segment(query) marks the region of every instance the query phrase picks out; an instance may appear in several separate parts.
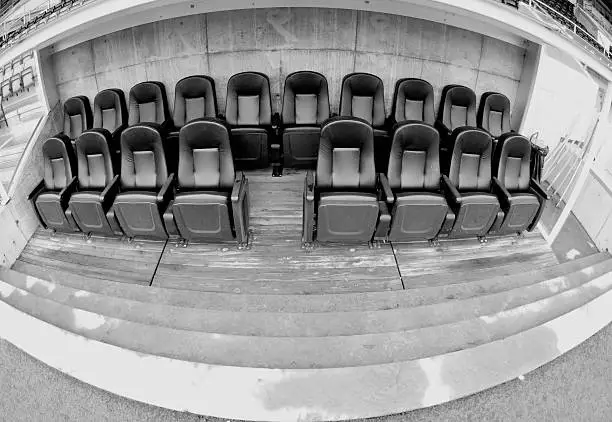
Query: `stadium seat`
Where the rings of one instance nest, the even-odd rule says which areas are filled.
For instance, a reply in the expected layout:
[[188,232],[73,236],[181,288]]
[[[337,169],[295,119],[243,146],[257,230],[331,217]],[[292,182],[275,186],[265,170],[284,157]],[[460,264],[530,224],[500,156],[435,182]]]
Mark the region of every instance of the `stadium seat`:
[[262,73],[254,72],[244,72],[233,75],[228,81],[226,101],[226,119],[231,128],[231,146],[236,167],[240,170],[251,168],[267,168],[269,161],[268,147],[272,122],[272,115],[270,86],[268,77]]
[[192,120],[206,117],[213,118],[217,117],[217,102],[215,90],[214,80],[207,76],[195,75],[184,78],[177,82],[175,89],[175,95],[173,121],[176,129],[180,129],[187,123]]
[[76,140],[82,133],[92,127],[92,114],[89,99],[85,96],[75,96],[66,100],[63,107],[64,115],[64,134],[68,136],[72,143],[73,147]]
[[330,117],[330,111],[328,85],[326,78],[322,74],[310,71],[300,71],[288,75],[285,81],[282,110],[282,130],[284,165],[288,167],[303,168],[310,168],[314,169],[316,165],[321,128],[321,124]]
[[394,123],[410,120],[415,121],[421,121],[431,125],[435,124],[434,101],[434,91],[431,84],[421,79],[411,78],[401,79],[396,83],[393,100],[393,108],[391,116]]
[[[322,128],[317,163],[316,180],[313,171],[308,171],[305,180],[302,241],[307,247],[315,240],[323,242],[367,242],[379,237],[384,239],[389,228],[390,216],[384,201],[379,202],[376,186],[376,175],[374,165],[373,132],[371,125],[366,120],[350,117],[336,117],[327,121]],[[379,220],[381,224],[378,233],[377,228]]]
[[343,78],[340,103],[340,116],[348,116],[360,118],[372,125],[374,130],[374,143],[376,171],[386,173],[390,149],[390,138],[388,132],[385,127],[386,123],[386,119],[384,99],[384,89],[382,80],[377,76],[367,73],[352,73],[347,75]]
[[441,147],[441,169],[444,174],[448,174],[450,162],[450,157],[452,153],[452,142],[451,135],[455,129],[466,126],[476,127],[476,112],[477,102],[475,92],[467,87],[459,85],[448,85],[443,89],[436,121],[435,126],[440,133]]
[[110,132],[111,137],[109,144],[110,149],[114,166],[117,172],[120,155],[120,139],[122,131],[127,127],[127,110],[124,93],[119,89],[106,89],[99,92],[94,99],[93,127],[99,129],[104,129]]
[[81,231],[85,233],[94,233],[111,235],[116,234],[122,234],[117,221],[107,219],[107,213],[111,208],[119,189],[119,178],[113,170],[112,154],[110,147],[112,140],[111,134],[106,128],[88,130],[79,136],[76,141],[76,154],[78,166],[78,191],[73,194],[69,202],[69,206],[76,222]]
[[5,101],[10,97],[12,96],[12,89],[10,79],[5,79],[2,83],[0,87],[2,96],[2,99]]
[[11,86],[11,90],[14,95],[18,95],[22,90],[23,85],[22,82],[22,78],[21,73],[20,73],[13,75],[10,79]]
[[78,227],[68,206],[70,198],[77,188],[77,180],[75,176],[76,162],[73,149],[69,138],[62,133],[48,139],[43,143],[42,150],[44,170],[43,180],[34,189],[28,198],[32,203],[42,225],[46,228],[68,232],[78,231]]
[[111,209],[107,215],[109,221],[116,217],[124,233],[131,238],[138,236],[167,239],[167,234],[162,219],[162,215],[173,196],[174,174],[168,175],[162,137],[158,129],[159,125],[144,123],[131,126],[124,130],[121,136],[121,163],[120,190]]
[[522,233],[525,229],[531,231],[537,224],[546,200],[548,197],[539,183],[531,178],[530,167],[531,143],[524,136],[513,133],[506,133],[500,137],[493,158],[493,191],[496,193],[505,216],[498,226],[491,231],[492,234]]
[[503,134],[511,131],[510,122],[510,101],[506,96],[500,93],[492,92],[486,92],[481,97],[477,117],[477,121],[478,127],[487,131],[493,138],[497,139]]
[[491,165],[492,140],[489,134],[478,128],[464,127],[455,130],[451,136],[452,152],[449,175],[442,175],[442,187],[448,204],[457,217],[448,237],[458,237],[485,236],[496,220],[503,219],[503,215],[497,198],[491,191]]
[[389,240],[394,241],[400,241],[431,240],[437,237],[449,211],[447,203],[440,190],[439,145],[439,134],[431,125],[414,120],[400,123],[394,131],[387,177],[380,175],[387,202],[392,208],[392,216]]
[[128,125],[130,126],[142,123],[155,123],[159,125],[162,135],[165,135],[171,122],[168,108],[166,92],[163,83],[154,81],[148,81],[139,83],[132,87],[129,93],[128,108],[129,117],[128,118]]
[[34,76],[32,67],[28,67],[22,72],[22,76],[23,88],[27,90],[33,86],[34,84]]
[[175,199],[170,204],[164,215],[167,229],[170,235],[179,234],[181,238],[188,240],[219,241],[236,240],[240,246],[246,246],[248,242],[249,209],[248,182],[242,173],[235,174],[228,127],[223,121],[213,118],[202,118],[190,121],[181,128],[179,135],[179,160],[177,193]]

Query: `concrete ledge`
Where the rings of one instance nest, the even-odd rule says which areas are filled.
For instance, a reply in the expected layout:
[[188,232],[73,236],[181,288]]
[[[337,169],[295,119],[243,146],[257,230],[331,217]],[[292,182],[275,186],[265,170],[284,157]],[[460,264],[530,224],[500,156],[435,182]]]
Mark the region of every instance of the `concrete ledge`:
[[584,341],[612,321],[612,291],[608,291],[585,305],[537,327],[499,341],[469,349],[430,358],[390,364],[351,368],[287,370],[244,368],[200,364],[133,352],[70,333],[19,311],[5,303],[0,303],[0,320],[12,322],[0,325],[0,336],[41,361],[82,381],[119,395],[158,406],[212,416],[251,420],[285,421],[290,420],[337,420],[385,415],[435,405],[471,394],[505,382],[547,363]]

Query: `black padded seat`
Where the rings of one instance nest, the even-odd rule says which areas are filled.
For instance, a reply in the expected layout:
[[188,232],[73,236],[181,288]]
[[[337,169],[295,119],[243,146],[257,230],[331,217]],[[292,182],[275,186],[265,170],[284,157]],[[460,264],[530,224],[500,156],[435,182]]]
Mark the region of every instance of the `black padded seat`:
[[63,132],[72,142],[73,146],[76,139],[82,133],[92,127],[92,113],[89,100],[86,96],[75,96],[66,100],[63,106],[64,123],[63,124]]
[[476,96],[473,90],[467,87],[460,85],[448,85],[443,89],[439,106],[435,127],[440,132],[441,148],[441,165],[443,174],[448,174],[450,163],[450,157],[452,153],[452,134],[454,130],[464,126],[476,127],[477,123],[476,118],[476,111],[477,103]]
[[526,230],[532,230],[538,221],[545,203],[547,196],[541,194],[542,188],[536,181],[531,178],[530,168],[531,150],[531,142],[523,136],[513,133],[506,133],[500,137],[493,159],[493,169],[495,177],[493,179],[493,188],[497,195],[505,215],[503,221],[491,234],[499,234],[520,233]]
[[227,86],[226,107],[225,116],[228,123],[231,127],[231,146],[234,159],[237,169],[258,168],[266,168],[269,162],[268,147],[272,121],[272,115],[270,85],[268,77],[262,73],[256,72],[244,72],[233,75],[229,80]]
[[449,176],[442,175],[442,187],[449,205],[456,215],[455,222],[448,237],[458,237],[485,236],[496,220],[503,219],[503,213],[500,209],[499,201],[491,191],[492,141],[491,136],[486,132],[480,129],[469,127],[464,127],[455,130],[452,135],[453,148]]
[[391,117],[395,123],[406,121],[420,121],[432,125],[435,123],[434,103],[434,91],[432,85],[428,82],[421,79],[413,78],[404,78],[397,81],[394,92],[393,107]]
[[76,222],[81,231],[85,233],[94,233],[111,235],[116,234],[122,234],[118,222],[114,219],[109,221],[106,216],[114,201],[119,189],[119,178],[113,170],[112,155],[109,145],[111,141],[111,133],[105,129],[92,129],[81,134],[76,142],[76,151],[78,166],[78,191],[73,194],[69,202],[69,206]]
[[137,84],[130,89],[129,96],[129,110],[128,125],[130,126],[141,123],[155,123],[161,125],[161,130],[166,130],[170,122],[170,117],[169,113],[165,88],[163,83],[155,81],[145,81]]
[[[179,134],[179,162],[177,195],[163,216],[170,235],[177,234],[188,240],[220,241],[235,240],[242,245],[248,244],[249,203],[248,194],[248,180],[241,174],[235,175],[228,128],[223,121],[212,118],[203,118],[193,120],[182,127]],[[176,230],[169,229],[175,224]]]
[[181,129],[187,122],[197,119],[207,117],[213,118],[217,117],[217,101],[214,81],[211,77],[202,75],[192,75],[184,78],[177,82],[175,89],[175,95],[173,121],[176,129]]
[[477,121],[478,127],[485,130],[490,133],[493,138],[498,138],[502,135],[511,131],[510,120],[510,116],[511,108],[509,99],[503,94],[495,92],[486,92],[481,97],[477,117]]
[[387,178],[381,177],[382,183],[388,203],[392,208],[392,216],[389,240],[399,242],[403,241],[430,240],[437,237],[446,219],[449,208],[445,199],[440,190],[439,143],[439,134],[432,126],[426,123],[415,121],[407,121],[398,125],[394,132],[389,163]]
[[116,169],[118,169],[120,154],[120,137],[123,130],[127,127],[128,115],[125,98],[123,91],[119,89],[106,89],[99,92],[94,99],[93,128],[104,129],[110,132],[111,138],[109,143],[113,161]]
[[316,164],[321,128],[321,124],[330,117],[330,109],[327,79],[319,73],[310,71],[299,71],[288,75],[285,81],[282,110],[282,132],[284,163],[285,167],[308,168],[314,168]]
[[347,75],[343,78],[342,85],[340,103],[340,116],[348,116],[360,118],[368,122],[373,128],[376,172],[386,172],[390,148],[390,140],[386,124],[386,116],[384,100],[384,88],[382,80],[377,76],[367,73],[356,72]]
[[72,145],[67,135],[60,134],[48,139],[43,143],[42,150],[44,170],[44,178],[31,193],[28,198],[32,203],[42,225],[46,228],[67,232],[79,231],[68,205],[71,196],[77,188],[77,180],[75,172],[77,166]]
[[128,127],[123,132],[121,138],[121,164],[120,191],[117,195],[112,207],[107,214],[108,220],[111,221],[116,218],[125,234],[130,237],[140,236],[155,238],[167,238],[167,233],[162,220],[162,216],[174,194],[173,188],[174,180],[174,174],[168,175],[162,137],[158,129],[159,125],[144,123]]
[[[324,242],[368,242],[375,236],[380,214],[384,215],[385,225],[383,238],[386,233],[390,219],[384,202],[380,203],[377,196],[372,127],[363,119],[347,117],[338,117],[328,120],[322,127],[317,163],[316,181],[314,173],[308,171],[305,182],[303,224],[303,243],[308,244],[312,243],[316,225],[316,240]],[[315,207],[317,210],[315,222]]]

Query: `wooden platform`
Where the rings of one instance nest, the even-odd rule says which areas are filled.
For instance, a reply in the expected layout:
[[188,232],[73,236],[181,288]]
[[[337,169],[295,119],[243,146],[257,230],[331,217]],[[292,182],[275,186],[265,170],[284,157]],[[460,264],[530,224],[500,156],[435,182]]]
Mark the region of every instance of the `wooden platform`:
[[58,278],[77,276],[167,288],[217,292],[263,294],[309,294],[384,291],[453,284],[544,268],[558,263],[556,257],[538,232],[529,233],[523,238],[510,237],[492,238],[483,246],[475,239],[442,241],[438,247],[432,247],[426,242],[402,244],[384,244],[374,249],[366,245],[319,245],[310,253],[301,248],[302,195],[304,172],[287,170],[282,178],[271,178],[269,170],[247,172],[250,184],[252,243],[251,250],[238,250],[234,243],[212,244],[190,244],[186,247],[178,246],[172,241],[137,240],[131,243],[120,239],[95,236],[88,240],[79,234],[54,234],[41,230],[35,234],[13,267],[33,275],[56,274]]

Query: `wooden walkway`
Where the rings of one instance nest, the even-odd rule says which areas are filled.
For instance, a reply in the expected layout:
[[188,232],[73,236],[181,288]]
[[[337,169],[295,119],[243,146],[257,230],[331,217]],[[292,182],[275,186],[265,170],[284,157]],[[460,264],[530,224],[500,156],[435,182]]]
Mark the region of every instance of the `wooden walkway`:
[[425,242],[405,244],[386,244],[376,249],[366,245],[320,245],[310,252],[300,249],[303,178],[304,172],[286,170],[282,178],[271,178],[269,170],[249,172],[251,207],[252,249],[239,251],[234,244],[191,244],[187,247],[177,247],[173,242],[138,240],[131,243],[115,238],[93,237],[88,241],[80,234],[50,234],[40,229],[32,238],[15,264],[14,269],[32,275],[55,274],[57,278],[77,274],[82,277],[169,288],[212,292],[274,294],[313,294],[397,290],[459,283],[544,268],[559,263],[539,232],[529,233],[521,240],[514,237],[492,238],[483,246],[475,239],[442,241],[435,249]]

